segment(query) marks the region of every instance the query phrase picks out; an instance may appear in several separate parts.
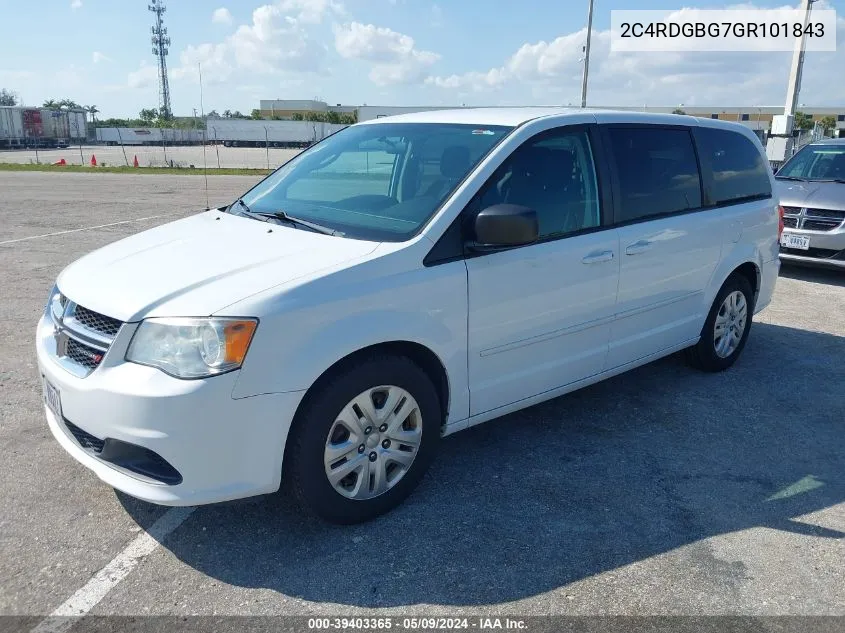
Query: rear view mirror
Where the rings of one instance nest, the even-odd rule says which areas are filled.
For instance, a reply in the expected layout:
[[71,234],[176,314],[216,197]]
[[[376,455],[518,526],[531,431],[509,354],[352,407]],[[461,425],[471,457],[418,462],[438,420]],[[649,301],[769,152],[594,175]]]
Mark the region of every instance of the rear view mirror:
[[479,212],[475,219],[474,226],[476,244],[472,245],[479,250],[513,247],[532,243],[538,239],[539,231],[537,214],[534,210],[523,206],[511,204],[498,204],[486,208]]

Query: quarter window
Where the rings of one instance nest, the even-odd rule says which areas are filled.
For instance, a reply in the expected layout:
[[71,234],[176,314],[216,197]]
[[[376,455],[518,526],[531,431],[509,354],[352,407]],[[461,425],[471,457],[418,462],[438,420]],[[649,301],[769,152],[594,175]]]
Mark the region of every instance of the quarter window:
[[768,171],[761,153],[752,141],[741,134],[725,130],[702,127],[696,130],[696,139],[702,164],[709,167],[712,174],[712,182],[710,188],[710,202],[714,204],[729,203],[751,198],[768,197],[772,194]]
[[627,222],[670,213],[681,212],[698,208],[702,205],[700,177],[691,136],[688,130],[653,127],[612,127],[607,130],[619,179],[621,198],[618,222]]
[[528,141],[514,151],[482,189],[477,199],[477,209],[503,203],[514,204],[531,208],[537,212],[540,238],[556,237],[600,226],[600,215],[595,170],[588,136],[585,130],[563,129],[545,133]]

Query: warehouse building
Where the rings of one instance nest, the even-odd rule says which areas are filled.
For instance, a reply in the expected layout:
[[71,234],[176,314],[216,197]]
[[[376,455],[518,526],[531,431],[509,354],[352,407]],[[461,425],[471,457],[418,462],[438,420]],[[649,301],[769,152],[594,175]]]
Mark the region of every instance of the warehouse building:
[[335,112],[343,114],[354,114],[358,108],[357,106],[346,106],[339,104],[332,106],[323,101],[315,100],[285,100],[278,99],[274,100],[260,100],[259,109],[262,117],[270,119],[274,118],[291,119],[296,113],[305,116],[310,113],[320,113]]

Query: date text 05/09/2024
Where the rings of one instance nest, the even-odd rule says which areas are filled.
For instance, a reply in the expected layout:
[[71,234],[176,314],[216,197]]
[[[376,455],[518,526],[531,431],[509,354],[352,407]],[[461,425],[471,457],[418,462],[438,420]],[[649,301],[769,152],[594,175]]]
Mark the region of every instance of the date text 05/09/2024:
[[308,630],[357,631],[399,630],[418,631],[467,630],[489,631],[500,630],[528,631],[528,627],[526,621],[518,618],[500,617],[403,617],[399,618],[389,617],[318,617],[308,619]]

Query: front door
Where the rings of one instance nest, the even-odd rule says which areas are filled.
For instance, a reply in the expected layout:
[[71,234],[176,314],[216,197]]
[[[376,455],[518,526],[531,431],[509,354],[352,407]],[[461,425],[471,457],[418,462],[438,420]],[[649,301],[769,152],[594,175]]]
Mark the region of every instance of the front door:
[[481,414],[602,372],[605,364],[617,290],[619,259],[617,231],[602,227],[601,208],[589,131],[585,126],[551,129],[523,143],[502,165],[470,204],[470,212],[497,203],[517,204],[532,208],[538,213],[540,240],[532,245],[468,258],[468,366],[472,415]]

